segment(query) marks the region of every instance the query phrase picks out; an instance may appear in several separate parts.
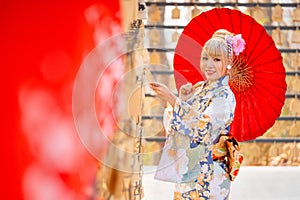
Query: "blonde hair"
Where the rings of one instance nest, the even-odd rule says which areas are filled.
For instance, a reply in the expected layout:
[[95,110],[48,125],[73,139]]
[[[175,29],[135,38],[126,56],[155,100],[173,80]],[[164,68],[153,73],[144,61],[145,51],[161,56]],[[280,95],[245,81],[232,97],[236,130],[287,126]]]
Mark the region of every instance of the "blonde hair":
[[212,38],[207,41],[204,46],[203,49],[201,57],[202,58],[204,52],[210,56],[214,57],[219,56],[222,58],[223,66],[227,66],[229,63],[230,65],[233,58],[233,56],[232,47],[227,43],[225,37],[228,36],[233,36],[233,33],[230,32],[224,29],[219,29],[213,34]]

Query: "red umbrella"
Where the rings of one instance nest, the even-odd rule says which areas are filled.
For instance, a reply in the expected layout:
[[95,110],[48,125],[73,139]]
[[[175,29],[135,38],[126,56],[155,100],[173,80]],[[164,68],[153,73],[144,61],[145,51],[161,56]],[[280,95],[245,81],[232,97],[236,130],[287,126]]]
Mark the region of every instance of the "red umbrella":
[[273,40],[262,26],[256,22],[253,18],[237,10],[233,10],[226,8],[214,8],[195,17],[190,22],[185,28],[179,39],[175,50],[174,61],[174,73],[177,90],[183,84],[187,82],[196,83],[204,79],[199,69],[201,52],[202,48],[207,40],[211,38],[214,32],[219,29],[225,29],[235,34],[241,34],[246,43],[246,49],[239,55],[234,57],[232,68],[232,74],[229,83],[231,88],[235,95],[237,104],[236,107],[234,120],[231,126],[230,134],[234,136],[239,141],[244,141],[254,139],[264,134],[275,122],[280,115],[285,99],[286,87],[285,77],[286,75],[282,60],[281,54],[276,47]]

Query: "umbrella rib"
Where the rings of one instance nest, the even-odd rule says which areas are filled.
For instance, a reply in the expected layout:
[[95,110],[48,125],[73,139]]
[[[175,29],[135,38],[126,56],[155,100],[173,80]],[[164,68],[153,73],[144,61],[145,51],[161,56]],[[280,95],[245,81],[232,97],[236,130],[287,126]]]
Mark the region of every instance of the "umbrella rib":
[[[241,14],[242,13],[238,12],[239,26],[237,27],[242,27],[241,19],[242,20]],[[234,29],[235,27],[233,24],[233,20],[230,20],[231,26],[234,33],[237,33],[238,31]],[[228,14],[229,12],[230,19],[235,18],[233,16],[233,12],[230,12],[228,8]]]
[[[245,112],[248,113],[249,113],[249,107],[248,103],[245,104],[248,106],[245,106]],[[247,130],[249,130],[250,132],[251,129],[249,121],[248,121],[247,126]],[[249,120],[249,114],[248,116],[248,120]]]
[[[258,115],[255,115],[255,117],[258,123],[257,124],[259,128],[260,132],[267,131],[265,130],[264,129],[259,122],[260,121],[261,121],[258,117]],[[262,111],[262,113],[264,113],[264,109],[265,111],[263,104],[257,103],[259,104],[256,104],[258,108],[257,110]],[[254,91],[252,90],[251,91],[253,95],[252,98],[253,100],[255,97],[256,96]],[[266,117],[267,121],[271,124],[272,123],[268,117]]]
[[[258,41],[260,40],[263,35],[262,32],[265,30],[261,29],[261,31],[259,35],[260,35],[258,39]],[[255,43],[255,46],[251,49],[254,49],[260,44],[258,43],[259,42]],[[254,51],[251,51],[249,54],[248,58],[250,58],[252,55]],[[251,26],[251,30],[252,32],[252,28]],[[250,61],[249,63],[251,63]],[[252,24],[253,26],[253,23]],[[260,54],[259,53],[259,55],[260,55]]]
[[252,59],[248,61],[249,66],[254,60],[263,55],[263,53],[267,51],[270,47],[272,47],[273,44],[271,42],[267,47],[254,58],[252,58]]
[[[253,25],[254,20],[252,18],[250,25],[250,33],[252,33]],[[252,34],[249,34],[249,37],[246,43],[246,44],[250,43],[248,42],[251,41]],[[248,50],[248,48],[245,49],[245,54],[247,54]],[[243,27],[241,27],[241,30],[243,30]]]
[[[271,92],[269,91],[271,90],[267,90],[266,87],[258,82],[256,82],[256,84],[261,86],[262,89],[257,88],[259,87],[255,87],[253,88],[257,89],[258,92],[262,94],[266,94],[267,93],[276,99],[281,103],[283,104],[285,102],[281,102],[278,98],[278,95],[276,95]],[[274,109],[275,108],[271,106],[272,110],[279,115],[281,114],[281,113]],[[266,95],[262,95],[266,101],[267,102],[270,100],[266,99]],[[266,91],[264,93],[260,92],[262,91]]]
[[242,29],[242,23],[243,25],[242,20],[242,16],[241,12],[239,12],[240,26],[241,31]]
[[[273,111],[278,117],[267,115],[266,115],[269,122],[269,126],[268,126],[269,128],[275,123],[276,119],[280,116],[281,112],[281,109],[278,111],[276,111],[274,106],[270,106],[270,107]],[[267,103],[269,103],[268,99],[265,98],[265,105],[270,105]],[[267,129],[264,130],[267,131],[268,127]],[[280,106],[281,107],[282,109],[282,106]]]
[[[205,12],[204,11],[204,15],[203,15],[206,19],[206,20],[210,22],[210,21]],[[213,23],[210,23],[210,25],[214,28],[212,29],[216,30],[215,25],[214,27]],[[210,35],[209,32],[208,34]]]
[[[269,103],[268,104],[268,99],[265,98],[265,95],[260,95],[263,97],[260,99],[264,101],[263,105],[268,105]],[[271,119],[270,120],[269,115],[264,115],[267,117],[265,117],[269,123],[270,124],[272,124]],[[257,89],[259,91],[261,91],[256,87],[254,88]],[[271,105],[271,107],[273,111],[273,107]],[[265,110],[265,107],[262,109]],[[260,93],[262,92],[259,92],[259,94]]]
[[[230,20],[231,27],[234,32],[236,32],[234,29],[234,27],[232,23],[232,20]],[[240,16],[239,15],[239,17],[240,17]]]
[[[185,29],[190,31],[188,32],[196,36],[196,38],[200,38],[196,33],[196,32],[188,27]],[[190,35],[185,34],[187,38],[188,37],[189,37],[193,39],[193,40],[195,39],[189,36]],[[201,39],[203,40],[202,37]],[[203,28],[202,30],[204,30]],[[197,21],[197,23],[198,23],[198,22]],[[202,28],[202,27],[201,26],[201,28]],[[201,44],[200,43],[200,45],[201,45]]]
[[[263,63],[257,64],[250,67],[247,69],[252,69],[257,67],[260,66],[267,64],[270,64],[277,61],[283,59],[279,57],[272,60],[268,61],[267,61]],[[260,72],[270,73],[273,71],[262,71]]]
[[[198,29],[199,27],[209,36],[211,35],[207,32],[206,28],[205,30],[203,26],[202,28],[202,24],[201,26],[200,22],[197,21],[199,20],[195,20],[195,21],[198,25]],[[199,36],[195,33],[194,33],[193,29],[192,31],[188,26],[186,27],[189,31],[190,29],[190,33],[191,31],[194,35]],[[204,43],[205,43],[205,42],[204,41]]]
[[[236,104],[236,109],[235,107],[234,115],[233,124],[234,124],[236,129],[239,130],[240,130],[240,122],[239,118],[236,117],[240,116],[241,104],[241,103],[238,104]],[[240,96],[242,95],[239,93],[237,93],[239,101],[241,98]],[[240,133],[239,131],[238,133]]]
[[[216,14],[218,18],[221,23],[222,27],[223,27],[225,28],[227,24],[222,23],[224,22],[223,19],[225,19],[220,16],[220,13],[222,11],[215,9]],[[222,9],[225,10],[223,11],[228,13],[226,13],[229,18],[230,19],[231,19],[231,16],[230,9],[226,8]],[[233,32],[234,28],[232,27],[234,27],[232,21],[232,20],[229,20],[231,27],[230,27],[231,29],[229,30]],[[217,29],[213,26],[215,30]],[[219,12],[216,11],[221,11]]]
[[[256,125],[257,125],[259,130],[260,130],[261,133],[262,129],[262,128],[259,123],[260,120],[259,120],[257,115],[255,113],[254,117],[255,115],[254,119],[256,120]],[[254,93],[251,89],[250,91],[252,95],[251,96],[248,92],[249,99],[251,99],[252,100],[254,96],[256,95]],[[261,107],[260,104],[257,104],[257,105]],[[264,110],[262,109],[257,109],[260,110]],[[254,101],[252,101],[250,101],[252,102]]]
[[[219,12],[216,11],[216,15],[218,16],[219,21],[223,22],[222,21],[222,19],[220,17]],[[223,24],[222,22],[222,26],[225,26]]]

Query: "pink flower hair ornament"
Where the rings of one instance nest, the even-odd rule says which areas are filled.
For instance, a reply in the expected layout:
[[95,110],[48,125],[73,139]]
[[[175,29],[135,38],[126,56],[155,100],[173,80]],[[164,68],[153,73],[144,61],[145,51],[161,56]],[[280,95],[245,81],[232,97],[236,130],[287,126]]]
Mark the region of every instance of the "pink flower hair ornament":
[[230,50],[232,47],[233,53],[236,55],[234,56],[238,56],[245,48],[245,44],[246,44],[244,40],[241,35],[242,34],[240,34],[233,36],[227,35],[225,38],[226,41],[229,47]]

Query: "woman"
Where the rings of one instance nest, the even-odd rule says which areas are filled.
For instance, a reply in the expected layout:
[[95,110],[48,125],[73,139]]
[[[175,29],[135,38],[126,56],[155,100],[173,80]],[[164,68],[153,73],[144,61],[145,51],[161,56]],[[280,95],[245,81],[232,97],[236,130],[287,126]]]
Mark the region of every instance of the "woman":
[[213,159],[213,148],[218,142],[221,135],[228,134],[230,125],[233,119],[235,107],[235,97],[228,84],[229,74],[234,53],[236,55],[243,51],[245,43],[239,35],[235,36],[226,30],[220,29],[207,41],[202,50],[200,66],[202,72],[206,78],[206,81],[200,82],[193,86],[189,83],[181,87],[179,93],[179,99],[164,85],[157,83],[150,83],[150,87],[155,91],[158,97],[170,103],[173,107],[170,128],[174,130],[178,134],[183,134],[189,137],[193,146],[202,145],[205,147],[205,152],[199,163],[201,170],[197,178],[188,182],[176,184],[174,196],[174,199],[228,199],[230,188],[230,177],[228,173],[228,165],[224,162],[217,159]]

